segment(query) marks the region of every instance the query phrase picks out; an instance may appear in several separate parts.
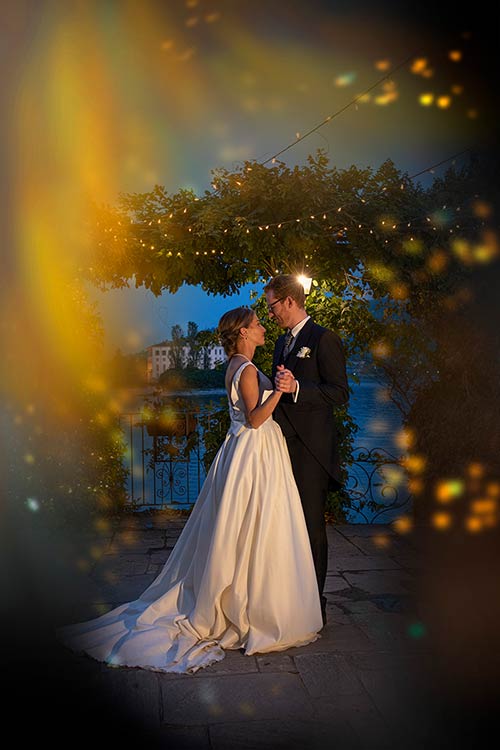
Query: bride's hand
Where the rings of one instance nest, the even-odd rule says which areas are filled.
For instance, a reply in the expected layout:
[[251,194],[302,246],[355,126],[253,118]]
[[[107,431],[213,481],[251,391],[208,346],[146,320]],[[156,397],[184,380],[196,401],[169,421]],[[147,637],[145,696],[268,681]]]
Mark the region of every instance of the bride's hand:
[[296,389],[296,382],[292,372],[284,367],[284,365],[278,365],[277,372],[275,379],[275,386],[278,391],[286,393],[294,393]]

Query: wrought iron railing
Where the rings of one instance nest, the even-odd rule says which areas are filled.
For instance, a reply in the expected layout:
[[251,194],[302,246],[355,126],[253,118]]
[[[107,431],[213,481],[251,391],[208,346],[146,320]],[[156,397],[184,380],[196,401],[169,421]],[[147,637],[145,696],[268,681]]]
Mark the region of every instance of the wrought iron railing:
[[[190,509],[198,496],[217,447],[223,440],[227,427],[225,419],[227,409],[210,408],[181,411],[168,411],[161,421],[157,416],[146,418],[142,412],[126,413],[119,417],[128,447],[126,462],[129,473],[129,506],[136,509],[167,507],[171,508]],[[407,487],[407,479],[401,457],[394,456],[384,449],[358,447],[354,450],[344,490],[349,499],[348,520],[367,523],[387,522],[404,508],[409,508],[412,499]]]

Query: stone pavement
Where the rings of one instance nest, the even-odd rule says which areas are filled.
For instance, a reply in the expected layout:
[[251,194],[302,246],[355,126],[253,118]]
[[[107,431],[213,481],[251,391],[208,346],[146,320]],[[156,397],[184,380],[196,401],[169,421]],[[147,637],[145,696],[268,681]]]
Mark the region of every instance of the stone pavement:
[[[418,575],[424,564],[413,534],[402,536],[386,525],[328,525],[329,563],[325,592],[328,599],[328,621],[318,641],[302,648],[248,657],[239,651],[228,652],[224,661],[191,675],[173,675],[128,668],[113,668],[64,650],[69,670],[109,698],[115,708],[144,728],[163,748],[211,750],[298,748],[432,748],[433,711],[426,683],[426,665],[432,657],[417,600]],[[136,598],[161,570],[186,520],[181,515],[167,512],[127,515],[118,522],[102,525],[94,532],[84,531],[57,553],[68,570],[77,569],[76,585],[61,584],[60,624],[90,619],[117,605]]]

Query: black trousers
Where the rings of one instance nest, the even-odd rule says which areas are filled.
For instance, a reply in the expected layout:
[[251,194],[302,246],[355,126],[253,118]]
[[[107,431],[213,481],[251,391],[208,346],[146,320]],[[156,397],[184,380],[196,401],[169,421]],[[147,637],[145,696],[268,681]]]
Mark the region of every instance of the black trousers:
[[304,445],[297,436],[291,436],[286,439],[296,483],[299,491],[310,541],[320,596],[323,609],[326,602],[323,592],[326,577],[328,560],[328,547],[324,512],[330,479],[329,474]]

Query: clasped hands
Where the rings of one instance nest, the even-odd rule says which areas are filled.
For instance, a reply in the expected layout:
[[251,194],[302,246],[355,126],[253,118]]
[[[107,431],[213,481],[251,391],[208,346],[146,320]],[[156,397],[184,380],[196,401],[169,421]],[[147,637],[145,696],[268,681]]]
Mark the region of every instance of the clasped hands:
[[296,391],[297,383],[294,377],[292,372],[283,365],[278,365],[277,372],[275,378],[275,386],[276,390],[286,393],[293,393]]

